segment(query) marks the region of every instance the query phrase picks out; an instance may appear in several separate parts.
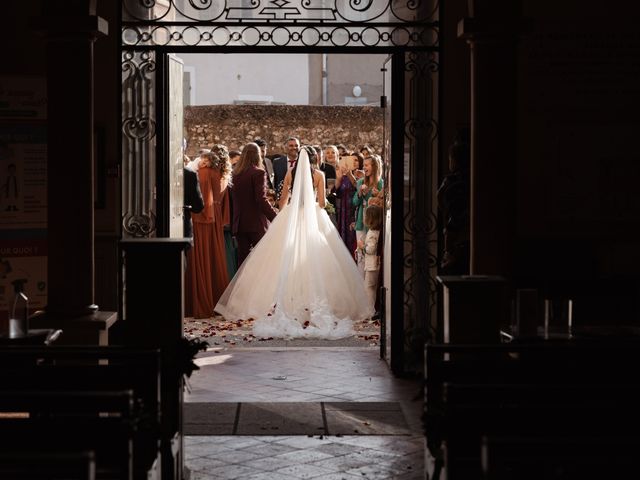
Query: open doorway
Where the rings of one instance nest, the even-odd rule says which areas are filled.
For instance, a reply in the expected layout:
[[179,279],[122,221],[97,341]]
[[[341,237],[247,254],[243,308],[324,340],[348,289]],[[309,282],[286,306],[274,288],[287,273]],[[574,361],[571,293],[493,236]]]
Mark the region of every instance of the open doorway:
[[[394,290],[385,296],[386,307],[391,313],[391,356],[386,358],[395,374],[421,370],[424,342],[437,339],[437,286],[436,279],[437,237],[435,217],[438,159],[440,155],[439,132],[440,25],[438,4],[406,2],[323,2],[319,5],[302,2],[280,2],[268,6],[227,6],[226,2],[207,2],[199,5],[176,2],[143,4],[126,0],[123,4],[121,30],[122,76],[122,232],[124,237],[170,237],[170,185],[169,94],[168,84],[170,55],[191,53],[258,54],[380,54],[392,56],[386,70],[392,81],[390,125],[394,126],[385,145],[392,163],[386,201],[392,213],[392,234],[390,280]],[[194,72],[186,70],[193,83]]]
[[[171,236],[181,236],[182,220],[181,158],[185,155],[192,159],[201,152],[222,144],[231,152],[241,151],[245,144],[259,139],[266,142],[268,180],[275,202],[280,194],[271,161],[286,154],[287,138],[298,137],[302,144],[319,146],[325,156],[323,165],[330,216],[351,255],[356,258],[356,208],[351,203],[354,187],[346,183],[342,190],[336,183],[336,169],[339,183],[345,178],[340,175],[343,166],[352,163],[353,175],[364,175],[361,153],[377,155],[382,160],[381,179],[387,178],[389,168],[390,122],[385,120],[384,109],[390,104],[385,97],[385,84],[390,97],[390,75],[384,78],[389,56],[381,54],[341,54],[327,53],[305,54],[185,54],[169,55],[169,152],[171,157],[169,219]],[[253,336],[252,320],[226,321],[221,315],[194,318],[192,310],[194,292],[187,278],[185,336],[205,339],[214,348],[241,346],[285,346],[323,345],[379,348],[382,355],[390,355],[380,331],[390,332],[392,328],[380,328],[391,318],[389,309],[391,292],[390,275],[384,283],[382,267],[378,288],[375,317],[355,323],[355,336],[338,341],[282,340]],[[226,261],[229,280],[235,273],[231,237],[227,227]],[[387,240],[385,264],[387,269],[391,266],[390,231],[380,236],[382,245]],[[335,159],[331,158],[331,147],[340,147],[340,153]],[[382,215],[386,220],[384,230],[390,227],[390,210]],[[388,205],[380,194],[380,207]]]

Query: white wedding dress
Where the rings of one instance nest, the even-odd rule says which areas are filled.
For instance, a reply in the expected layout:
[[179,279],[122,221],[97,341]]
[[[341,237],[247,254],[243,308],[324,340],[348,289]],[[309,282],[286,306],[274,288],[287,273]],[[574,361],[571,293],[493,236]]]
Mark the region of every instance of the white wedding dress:
[[316,202],[307,151],[301,149],[291,200],[278,214],[261,240],[253,249],[241,266],[216,305],[215,310],[227,320],[254,319],[254,334],[259,337],[291,338],[302,337],[336,339],[354,335],[352,322],[368,318],[374,313],[365,291],[363,278],[328,215]]

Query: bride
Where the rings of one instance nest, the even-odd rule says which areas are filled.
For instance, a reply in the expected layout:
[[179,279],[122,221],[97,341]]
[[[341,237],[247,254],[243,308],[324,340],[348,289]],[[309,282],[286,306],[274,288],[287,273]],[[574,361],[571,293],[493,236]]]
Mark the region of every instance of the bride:
[[325,183],[323,173],[317,169],[317,155],[312,148],[302,147],[296,166],[287,174],[282,191],[281,209],[264,236],[247,257],[221,297],[215,308],[226,320],[255,319],[254,332],[255,336],[286,338],[306,337],[330,339],[343,338],[354,334],[352,321],[364,320],[374,313],[368,300],[361,274],[325,210]]

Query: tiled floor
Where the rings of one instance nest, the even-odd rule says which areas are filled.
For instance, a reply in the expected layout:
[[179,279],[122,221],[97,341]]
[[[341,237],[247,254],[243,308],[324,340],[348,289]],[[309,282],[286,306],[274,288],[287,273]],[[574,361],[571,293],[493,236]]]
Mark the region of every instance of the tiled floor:
[[385,362],[379,359],[377,348],[308,347],[304,348],[237,348],[212,350],[200,354],[197,362],[201,368],[190,379],[190,392],[185,395],[186,402],[399,402],[409,428],[408,434],[396,435],[333,436],[329,435],[301,436],[248,436],[238,435],[185,437],[186,465],[190,472],[190,479],[240,479],[287,480],[312,478],[321,479],[424,479],[424,442],[421,429],[422,395],[420,382],[393,378]]

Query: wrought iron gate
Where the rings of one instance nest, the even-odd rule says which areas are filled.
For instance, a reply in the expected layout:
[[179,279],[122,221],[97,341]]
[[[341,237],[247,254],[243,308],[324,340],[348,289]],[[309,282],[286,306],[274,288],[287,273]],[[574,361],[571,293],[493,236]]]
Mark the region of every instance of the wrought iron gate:
[[386,204],[391,209],[393,238],[391,276],[392,351],[391,366],[396,373],[420,368],[421,358],[415,358],[423,342],[434,336],[436,317],[436,238],[435,192],[437,185],[438,144],[439,12],[439,0],[122,0],[121,21],[122,88],[122,226],[125,237],[167,236],[165,204],[168,164],[166,81],[166,58],[168,53],[229,53],[233,52],[310,53],[388,53],[393,55],[393,130],[385,160],[389,173]]

